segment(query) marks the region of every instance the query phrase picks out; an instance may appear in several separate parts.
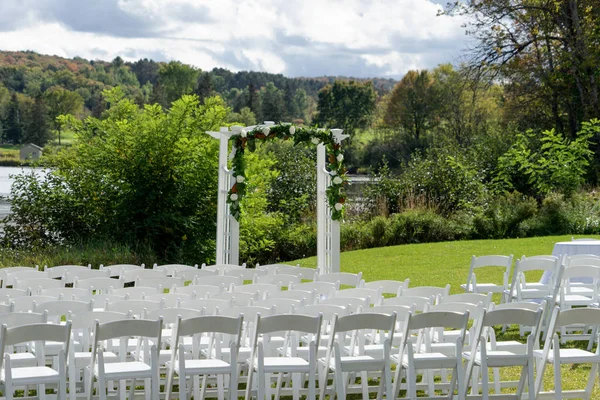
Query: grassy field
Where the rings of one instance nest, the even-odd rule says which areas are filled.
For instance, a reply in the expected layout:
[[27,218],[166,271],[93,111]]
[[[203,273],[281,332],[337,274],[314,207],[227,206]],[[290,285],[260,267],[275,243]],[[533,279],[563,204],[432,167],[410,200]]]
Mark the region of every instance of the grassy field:
[[0,161],[4,161],[8,160],[19,161],[20,159],[20,155],[19,151],[20,149],[20,145],[0,145]]
[[[515,257],[551,254],[555,242],[571,240],[571,235],[518,239],[467,241],[434,243],[405,245],[347,252],[341,254],[341,271],[354,273],[362,271],[365,281],[385,279],[403,280],[409,278],[411,287],[428,285],[433,286],[444,286],[451,283],[451,293],[461,293],[460,284],[465,283],[468,273],[471,256],[496,254],[505,255],[513,254]],[[569,365],[561,367],[563,390],[584,389],[591,367],[587,365]],[[484,269],[477,274],[479,282],[502,280],[500,275],[494,275],[492,271]],[[552,366],[548,366],[544,375],[544,390],[552,390],[554,386]],[[520,368],[506,368],[501,371],[502,379],[518,380]],[[500,332],[498,340],[512,340],[519,339],[518,330],[514,327],[503,336]],[[316,267],[316,256],[291,262],[306,267]],[[597,384],[591,398],[600,400],[600,390]],[[526,277],[532,280],[539,280],[540,274]],[[582,347],[576,343],[570,343],[567,345]]]

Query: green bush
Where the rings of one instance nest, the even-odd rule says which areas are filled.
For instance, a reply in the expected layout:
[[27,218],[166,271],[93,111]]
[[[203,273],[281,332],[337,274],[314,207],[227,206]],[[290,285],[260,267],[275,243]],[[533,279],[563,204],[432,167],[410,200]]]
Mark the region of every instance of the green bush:
[[13,213],[8,217],[4,240],[7,245],[34,248],[41,246],[68,245],[88,240],[105,241],[109,239],[131,247],[150,248],[158,258],[157,262],[168,261],[195,263],[210,262],[214,257],[216,211],[218,142],[206,135],[205,131],[218,129],[229,111],[220,98],[207,98],[202,106],[196,96],[183,96],[166,112],[158,105],[148,105],[141,109],[132,101],[125,99],[122,91],[117,88],[103,92],[110,107],[101,119],[89,117],[82,121],[63,118],[77,138],[73,146],[49,158],[48,165],[50,169],[45,180],[26,175],[17,179],[11,195]]
[[537,211],[537,203],[533,198],[514,192],[496,198],[485,206],[484,210],[473,217],[473,222],[474,238],[488,239],[507,238],[523,237],[528,235],[530,230],[525,223],[523,226],[522,223],[535,215]]

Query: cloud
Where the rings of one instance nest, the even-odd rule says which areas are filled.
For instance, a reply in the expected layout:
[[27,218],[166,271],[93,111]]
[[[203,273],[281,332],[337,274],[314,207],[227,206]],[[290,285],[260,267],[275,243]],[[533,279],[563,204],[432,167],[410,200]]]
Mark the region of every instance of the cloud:
[[0,49],[21,50],[27,49],[69,57],[76,55],[88,58],[112,59],[118,55],[129,60],[147,57],[162,60],[176,59],[206,69],[221,67],[237,70],[260,70],[294,76],[345,75],[359,77],[385,76],[399,78],[410,68],[431,68],[440,63],[457,60],[465,40],[460,18],[437,17],[440,0],[381,0],[374,2],[359,0],[307,0],[301,1],[259,0],[106,0],[55,0],[41,3],[35,0],[4,0],[0,17]]

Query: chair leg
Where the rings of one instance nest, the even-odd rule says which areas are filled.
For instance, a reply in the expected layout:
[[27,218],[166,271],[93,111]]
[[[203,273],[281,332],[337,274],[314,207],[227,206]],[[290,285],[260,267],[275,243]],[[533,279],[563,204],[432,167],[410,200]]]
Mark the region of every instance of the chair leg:
[[[361,380],[362,394],[364,399],[368,399],[369,398],[368,389],[368,376],[366,371],[361,371],[360,376],[361,374]],[[381,378],[382,382],[383,380],[383,375]]]
[[492,370],[494,377],[494,389],[496,394],[499,394],[501,390],[500,373],[500,369],[498,368],[493,368]]
[[[14,393],[14,389],[11,380],[7,380],[5,383],[4,388],[4,394],[6,399],[9,400],[13,400]],[[28,392],[26,387],[25,395],[28,395]]]
[[535,387],[534,366],[534,361],[530,359],[528,363],[528,374],[527,378],[528,382],[528,397],[532,399],[535,397]]
[[[72,400],[76,400],[76,380],[79,380],[75,377],[79,374],[76,374],[76,369],[74,365],[72,366],[68,368],[69,378],[69,399]],[[74,360],[73,363],[74,364]]]
[[217,384],[218,400],[225,400],[224,397],[224,377],[222,374],[218,374],[217,377]]
[[482,399],[484,400],[488,400],[489,398],[489,371],[487,367],[487,365],[481,365],[481,373],[482,395]]
[[347,379],[345,379],[344,374],[341,370],[337,369],[335,370],[336,390],[337,398],[341,400],[347,399],[346,398],[346,389]]
[[235,372],[230,375],[229,383],[229,387],[228,396],[229,400],[237,400],[238,398],[237,392],[238,390],[238,376],[236,372],[234,371]]
[[[99,400],[106,400],[106,380],[102,377],[98,377],[98,386],[99,396]],[[91,386],[90,389],[91,390],[92,390]]]
[[416,381],[416,370],[414,366],[415,365],[409,365],[407,369],[406,368],[407,383],[408,387],[407,390],[408,398],[412,400],[416,400],[417,398]]
[[560,365],[559,359],[555,358],[553,364],[554,368],[555,392],[555,397],[557,400],[561,400],[562,398],[562,383]]
[[[136,384],[136,379],[131,379],[131,382],[129,392],[129,399],[134,399],[135,390]],[[147,384],[149,383],[148,380],[145,380],[145,388],[149,387],[148,386]],[[147,396],[145,400],[149,400]],[[146,393],[149,391],[145,390]],[[124,386],[126,387],[126,383]]]
[[45,384],[42,384],[38,385],[38,398],[41,400],[45,400],[46,398],[46,386]]
[[203,376],[202,394],[201,396],[200,389],[200,377],[197,375],[193,375],[191,381],[192,379],[192,386],[195,400],[196,399],[203,399],[205,391],[207,375]]
[[315,400],[316,398],[316,381],[315,377],[316,371],[313,371],[308,373],[308,395],[307,400]]
[[[275,400],[279,400],[280,398],[280,393],[283,382],[284,375],[283,373],[279,373],[277,379],[275,391]],[[288,380],[290,379],[286,379],[286,383]]]
[[187,400],[187,376],[183,375],[179,375],[179,400]]
[[300,400],[300,391],[302,378],[302,374],[300,373],[292,373],[294,374],[289,374],[291,375],[293,391],[293,399],[296,400]]
[[585,400],[589,400],[589,398],[593,390],[596,375],[598,372],[598,364],[596,363],[594,364],[592,364],[592,365],[586,388],[587,399]]

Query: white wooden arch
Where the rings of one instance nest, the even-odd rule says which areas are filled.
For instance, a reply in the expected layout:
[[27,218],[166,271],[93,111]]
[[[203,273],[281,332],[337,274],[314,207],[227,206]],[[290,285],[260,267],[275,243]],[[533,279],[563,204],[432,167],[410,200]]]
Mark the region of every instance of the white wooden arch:
[[[221,127],[219,132],[205,132],[212,137],[220,141],[219,158],[218,187],[217,231],[216,244],[216,264],[240,264],[239,255],[239,223],[231,214],[229,205],[227,201],[229,191],[235,182],[232,178],[232,171],[228,168],[229,148],[229,140],[232,135],[239,134],[243,128],[249,132],[257,126],[251,126],[246,128],[235,126],[230,128],[226,127]],[[317,147],[317,266],[319,273],[340,272],[340,222],[331,219],[331,209],[326,198],[326,190],[330,183],[331,176],[326,167],[326,146],[321,142]],[[342,135],[343,129],[330,129],[338,144],[350,135]],[[274,122],[266,121],[263,126],[273,126]]]

